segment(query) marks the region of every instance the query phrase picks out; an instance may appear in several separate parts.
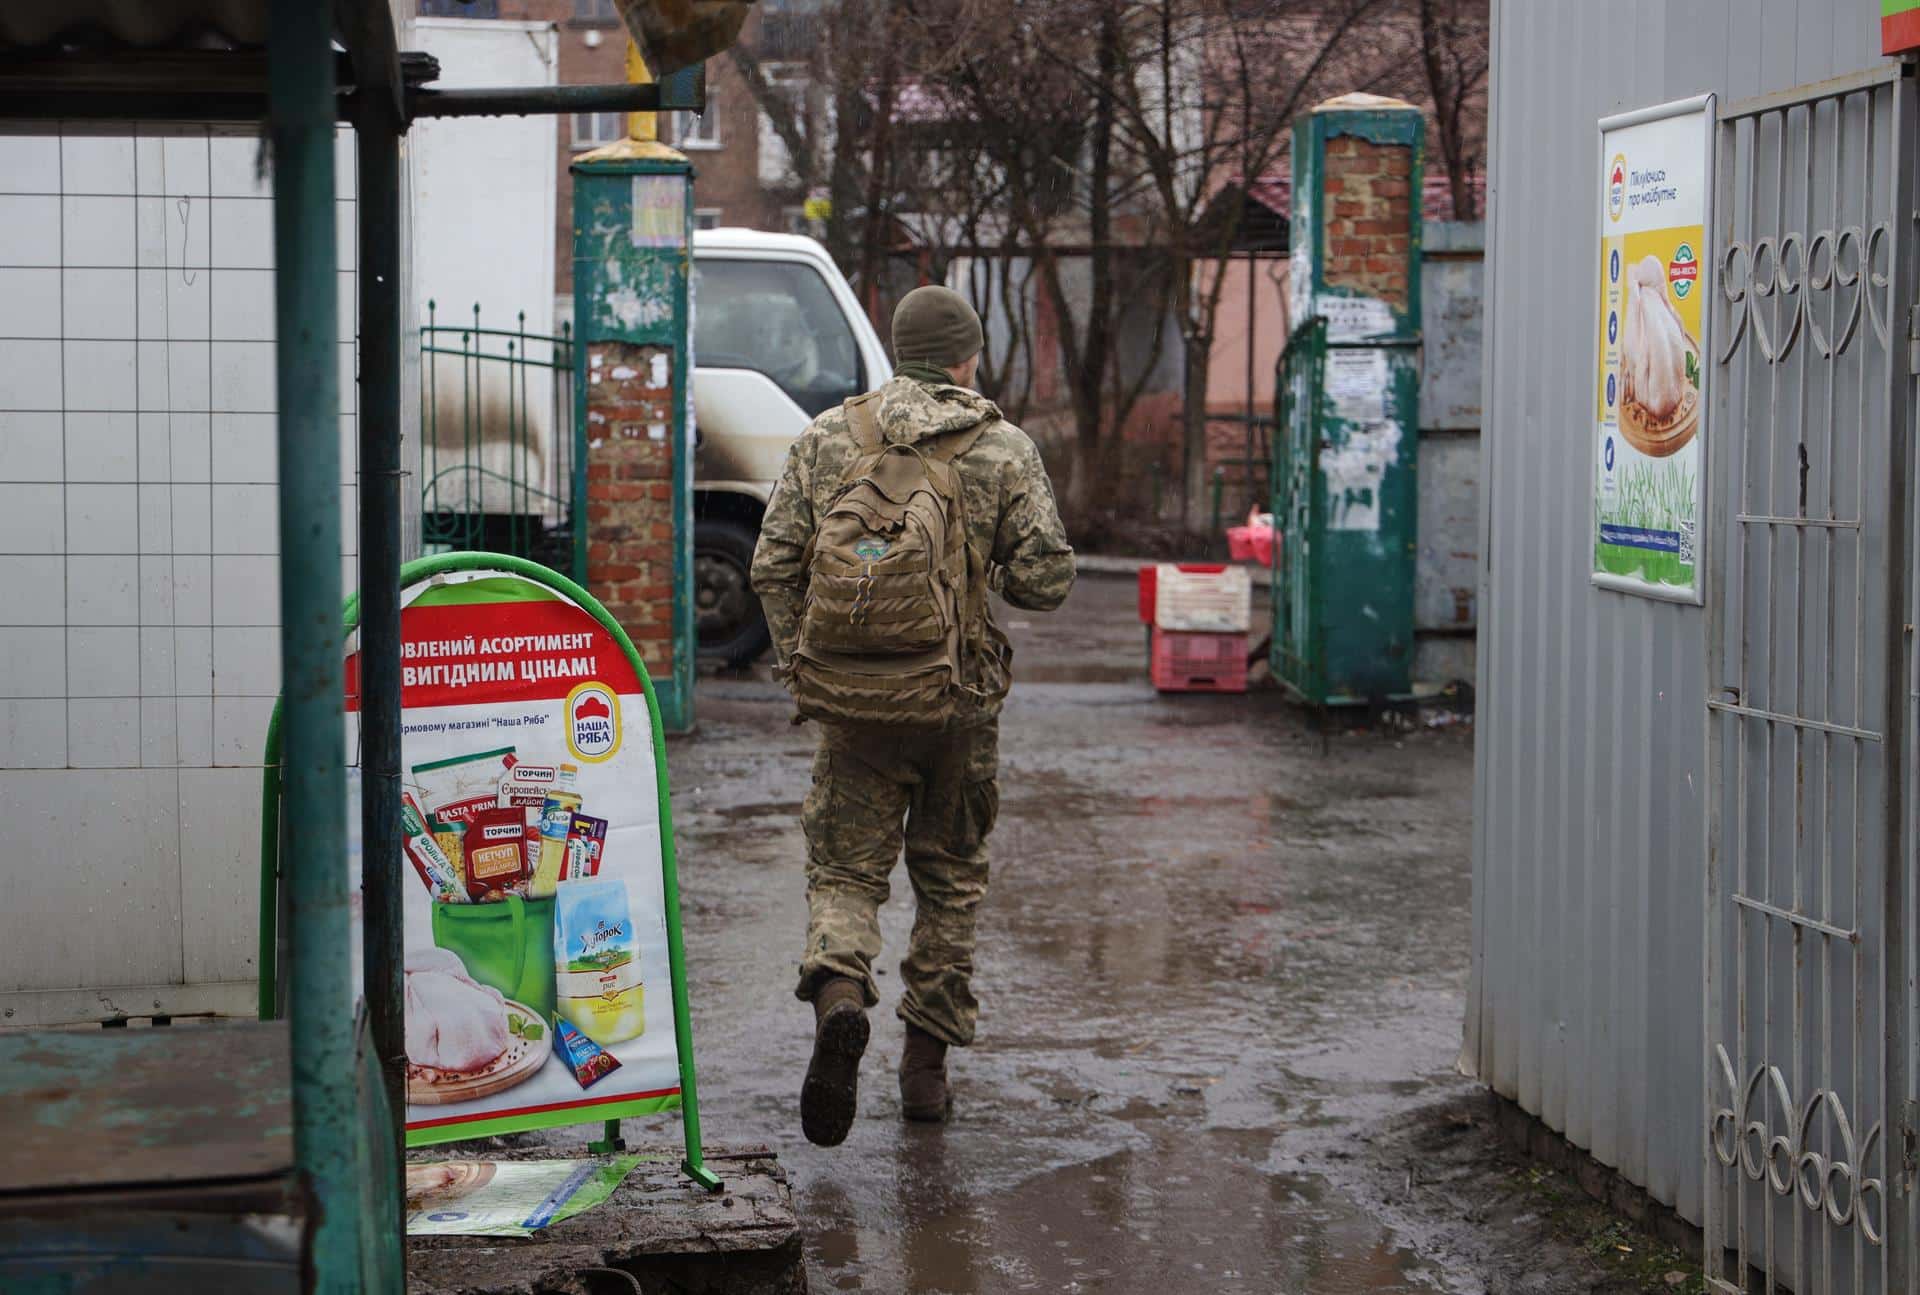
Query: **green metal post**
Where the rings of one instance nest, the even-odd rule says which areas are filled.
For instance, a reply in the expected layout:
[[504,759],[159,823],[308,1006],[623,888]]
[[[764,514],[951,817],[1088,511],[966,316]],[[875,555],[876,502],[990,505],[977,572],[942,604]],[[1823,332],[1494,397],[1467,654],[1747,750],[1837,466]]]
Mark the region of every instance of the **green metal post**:
[[306,1202],[305,1285],[311,1291],[350,1293],[360,1288],[360,1176],[353,1133],[359,1121],[355,1018],[348,961],[350,911],[345,852],[345,758],[341,710],[343,667],[337,630],[341,593],[340,460],[334,151],[336,117],[331,7],[304,0],[273,0],[269,32],[269,126],[274,172],[279,529],[286,814],[301,827],[286,844],[285,863],[290,893],[290,1004],[295,1158]]
[[1418,409],[1421,326],[1420,282],[1423,115],[1412,107],[1334,100],[1301,117],[1294,128],[1291,228],[1289,391],[1279,501],[1286,573],[1285,635],[1275,635],[1276,674],[1284,686],[1312,706],[1377,703],[1409,695],[1414,651],[1413,605],[1418,539]]
[[282,727],[281,705],[277,700],[270,718],[263,758],[260,847],[263,861],[273,860],[271,871],[263,865],[258,904],[258,968],[257,1012],[261,1019],[276,1019],[280,1016],[278,995],[279,935],[279,904],[283,882],[279,870],[279,808],[281,791]]
[[398,1152],[403,1149],[406,1065],[401,980],[404,959],[402,921],[400,612],[401,518],[401,353],[399,126],[383,96],[369,96],[357,123],[360,347],[359,488],[362,819],[364,918],[364,981],[373,1045],[379,1057]]
[[[632,155],[610,156],[622,145],[590,154],[573,164],[576,428],[575,525],[579,539],[585,539],[593,508],[587,481],[591,354],[596,345],[613,344],[666,350],[670,381],[668,434],[671,464],[672,564],[670,626],[671,672],[655,682],[668,732],[686,732],[693,726],[694,657],[697,649],[693,597],[691,386],[692,355],[690,278],[692,255],[692,167],[681,155],[657,145],[635,145]],[[636,203],[659,196],[659,184],[678,187],[672,229],[654,224],[661,211],[635,211]]]

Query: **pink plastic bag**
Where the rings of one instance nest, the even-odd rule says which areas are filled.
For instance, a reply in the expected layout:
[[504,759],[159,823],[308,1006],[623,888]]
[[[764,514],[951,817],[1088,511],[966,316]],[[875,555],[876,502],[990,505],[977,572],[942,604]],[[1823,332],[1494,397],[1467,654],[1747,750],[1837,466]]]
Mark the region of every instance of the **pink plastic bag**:
[[1230,558],[1236,561],[1256,562],[1270,569],[1274,563],[1276,541],[1273,514],[1260,512],[1257,507],[1249,512],[1246,525],[1226,528]]

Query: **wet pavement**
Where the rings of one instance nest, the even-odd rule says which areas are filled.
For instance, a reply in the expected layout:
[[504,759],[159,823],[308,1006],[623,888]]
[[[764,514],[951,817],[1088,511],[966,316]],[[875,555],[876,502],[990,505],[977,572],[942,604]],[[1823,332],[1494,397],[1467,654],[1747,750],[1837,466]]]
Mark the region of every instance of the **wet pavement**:
[[765,675],[701,679],[698,733],[670,747],[704,1117],[709,1142],[771,1144],[794,1180],[814,1291],[1370,1292],[1485,1289],[1484,1283],[1379,1204],[1358,1151],[1364,1131],[1410,1110],[1472,1091],[1457,1073],[1469,942],[1470,738],[1464,730],[1320,737],[1274,693],[1159,698],[1146,683],[1131,581],[1085,580],[1054,617],[1007,612],[1020,682],[1003,720],[1002,805],[977,959],[982,1018],[977,1046],[954,1054],[957,1118],[946,1128],[903,1125],[893,1075],[902,1029],[891,1010],[912,902],[902,871],[885,912],[882,992],[852,1137],[832,1151],[809,1146],[798,1134],[797,1094],[810,1043],[810,1011],[790,994],[805,919],[798,810],[807,783],[812,731],[790,726],[784,696]]

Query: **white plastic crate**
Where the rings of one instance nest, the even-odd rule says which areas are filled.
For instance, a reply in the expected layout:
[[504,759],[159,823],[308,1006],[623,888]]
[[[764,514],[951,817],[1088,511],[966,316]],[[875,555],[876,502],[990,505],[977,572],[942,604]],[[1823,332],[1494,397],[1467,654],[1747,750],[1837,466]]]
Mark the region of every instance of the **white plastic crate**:
[[1155,573],[1154,625],[1160,629],[1185,632],[1242,633],[1249,631],[1252,583],[1249,567],[1230,565],[1219,571],[1183,570],[1178,564],[1160,563]]

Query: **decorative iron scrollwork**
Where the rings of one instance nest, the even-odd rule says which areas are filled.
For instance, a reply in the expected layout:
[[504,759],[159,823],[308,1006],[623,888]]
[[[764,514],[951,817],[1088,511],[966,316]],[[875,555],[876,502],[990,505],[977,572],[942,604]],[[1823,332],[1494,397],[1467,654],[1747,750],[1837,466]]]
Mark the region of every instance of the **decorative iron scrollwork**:
[[[1749,334],[1769,365],[1786,361],[1804,334],[1822,359],[1830,359],[1845,353],[1857,335],[1864,315],[1883,348],[1889,345],[1892,308],[1891,279],[1884,262],[1890,255],[1890,222],[1881,222],[1868,231],[1857,225],[1819,230],[1809,239],[1798,231],[1727,243],[1719,257],[1717,278],[1728,315],[1729,338],[1717,361],[1726,365]],[[1813,295],[1849,291],[1853,292],[1836,317],[1837,337],[1829,337],[1812,309]],[[1756,303],[1778,295],[1790,311],[1780,336],[1776,339]]]
[[[1882,1136],[1882,1123],[1876,1122],[1859,1141],[1838,1094],[1827,1088],[1815,1090],[1803,1105],[1796,1108],[1780,1068],[1764,1062],[1756,1066],[1743,1087],[1739,1084],[1725,1046],[1715,1045],[1715,1054],[1730,1104],[1711,1110],[1708,1135],[1714,1156],[1726,1168],[1738,1167],[1752,1182],[1765,1182],[1777,1196],[1798,1196],[1803,1205],[1841,1228],[1857,1222],[1870,1244],[1882,1245],[1882,1231],[1868,1211],[1868,1197],[1875,1198],[1884,1216],[1885,1194],[1883,1178],[1866,1176],[1867,1167]],[[1762,1103],[1762,1116],[1753,1117],[1754,1098],[1763,1092],[1763,1080],[1772,1088],[1777,1108],[1786,1114],[1788,1129],[1771,1133]],[[1831,1123],[1839,1154],[1831,1157],[1811,1148],[1808,1133],[1823,1110]]]

